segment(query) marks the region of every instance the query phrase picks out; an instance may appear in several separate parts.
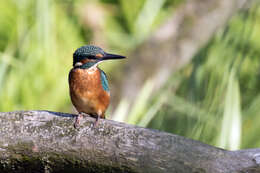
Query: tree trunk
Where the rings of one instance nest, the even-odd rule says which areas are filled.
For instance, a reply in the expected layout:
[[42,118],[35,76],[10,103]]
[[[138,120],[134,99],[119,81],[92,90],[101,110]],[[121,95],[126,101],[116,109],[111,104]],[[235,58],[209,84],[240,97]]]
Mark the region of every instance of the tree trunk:
[[251,5],[260,1],[256,0],[190,0],[178,7],[173,14],[162,26],[158,28],[154,34],[135,50],[130,56],[129,60],[126,64],[125,77],[122,81],[117,83],[116,87],[121,86],[121,96],[116,95],[115,98],[125,98],[131,103],[139,93],[140,89],[148,79],[153,82],[155,92],[162,87],[169,78],[171,74],[187,64],[198,51],[202,47],[213,37],[217,30],[224,27],[233,15],[234,16],[240,10],[244,8],[250,8]]
[[201,142],[189,139],[179,136],[155,130],[147,129],[134,126],[109,120],[101,120],[97,127],[93,127],[94,118],[86,117],[81,121],[81,125],[79,129],[74,129],[73,124],[75,115],[46,111],[21,111],[17,112],[0,113],[0,172],[93,172],[97,173],[102,172],[127,172],[132,173],[137,172],[158,173],[163,172],[167,173],[171,172],[182,173],[207,173],[256,172],[260,172],[260,149],[254,149],[235,151],[228,151],[201,143]]

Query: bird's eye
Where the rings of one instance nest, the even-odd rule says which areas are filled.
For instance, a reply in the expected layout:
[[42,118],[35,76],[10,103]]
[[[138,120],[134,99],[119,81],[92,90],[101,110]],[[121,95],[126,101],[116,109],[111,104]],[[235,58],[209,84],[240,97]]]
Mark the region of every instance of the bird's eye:
[[103,55],[99,53],[95,55],[97,58],[102,58],[103,56]]

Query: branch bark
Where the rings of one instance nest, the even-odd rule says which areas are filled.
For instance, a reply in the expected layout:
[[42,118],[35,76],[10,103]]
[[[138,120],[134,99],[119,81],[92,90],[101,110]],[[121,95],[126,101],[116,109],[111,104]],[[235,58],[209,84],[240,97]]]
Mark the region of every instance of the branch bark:
[[194,172],[198,173],[202,172],[217,173],[246,172],[260,172],[260,149],[254,149],[235,151],[228,151],[201,143],[201,142],[189,139],[179,136],[154,130],[142,128],[109,120],[102,120],[96,129],[92,125],[95,120],[87,116],[81,123],[81,127],[77,130],[73,128],[74,115],[47,111],[20,111],[18,112],[0,113],[0,172],[107,172],[142,172],[157,173],[164,172],[189,173]]
[[235,15],[238,11],[244,7],[249,8],[254,2],[258,2],[258,0],[216,0],[218,1],[210,0],[193,0],[179,6],[171,17],[146,41],[134,51],[126,65],[125,72],[126,76],[117,87],[122,85],[121,96],[116,98],[124,98],[132,102],[138,94],[145,81],[149,79],[153,81],[155,91],[162,87],[168,79],[171,74],[190,62],[195,53],[210,40],[219,28],[223,28],[233,15]]

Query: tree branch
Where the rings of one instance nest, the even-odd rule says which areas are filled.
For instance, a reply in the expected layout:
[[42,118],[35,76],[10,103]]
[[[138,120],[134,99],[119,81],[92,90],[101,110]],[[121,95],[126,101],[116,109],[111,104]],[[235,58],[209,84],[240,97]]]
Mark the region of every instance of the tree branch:
[[238,172],[260,172],[260,149],[256,149],[236,151],[228,151],[201,143],[196,141],[179,136],[154,130],[142,128],[109,120],[101,120],[97,128],[93,128],[93,122],[96,120],[87,116],[81,123],[81,127],[77,130],[73,128],[74,115],[47,111],[22,111],[18,112],[0,113],[0,172],[87,172],[147,172],[151,173],[170,172],[186,173],[195,172],[223,173]]

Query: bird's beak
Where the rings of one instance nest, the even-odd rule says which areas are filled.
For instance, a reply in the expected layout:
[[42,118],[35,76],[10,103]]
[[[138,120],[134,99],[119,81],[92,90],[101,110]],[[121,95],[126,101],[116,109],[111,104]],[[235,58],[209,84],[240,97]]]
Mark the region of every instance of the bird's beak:
[[117,59],[123,59],[127,57],[124,56],[113,54],[106,53],[105,56],[104,56],[101,58],[99,59],[104,60]]

